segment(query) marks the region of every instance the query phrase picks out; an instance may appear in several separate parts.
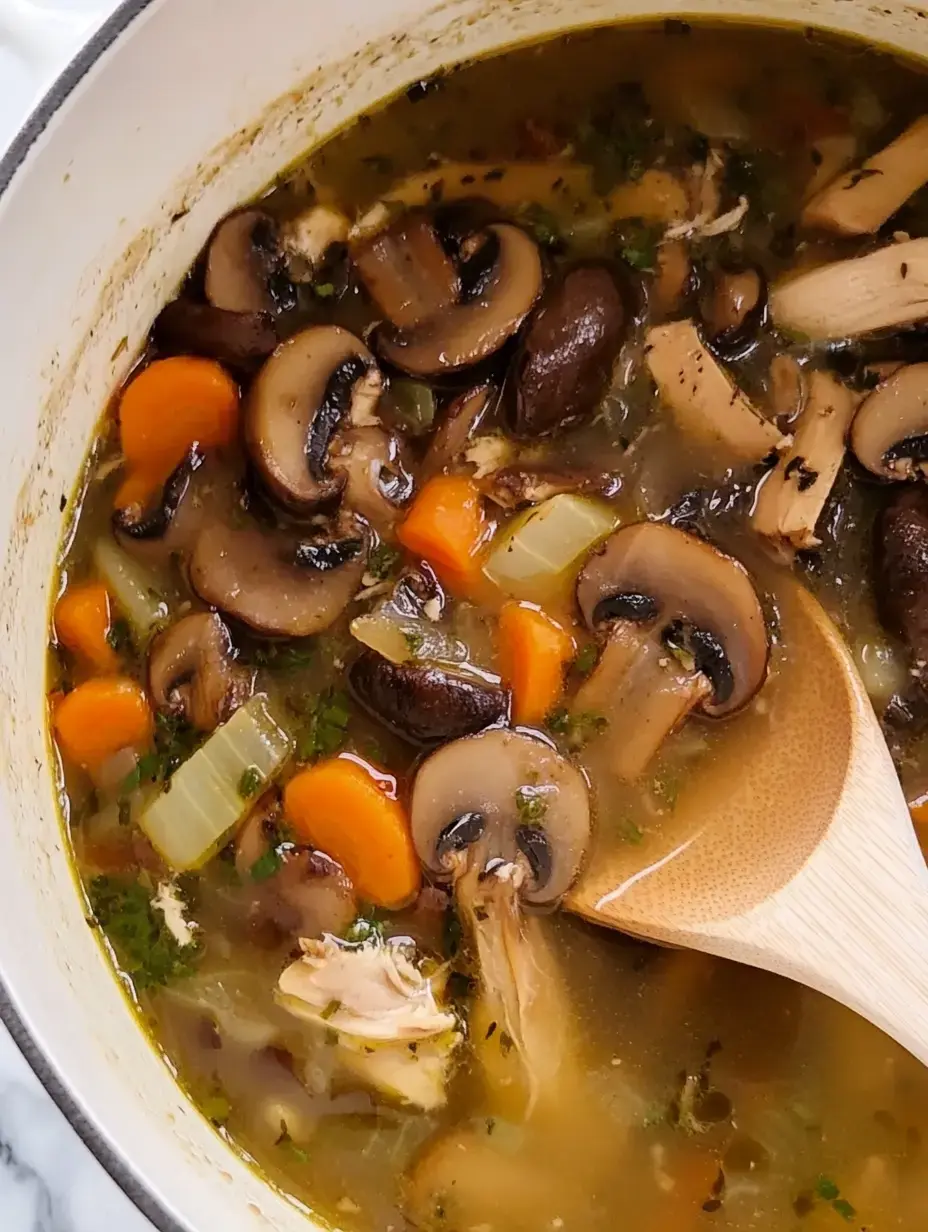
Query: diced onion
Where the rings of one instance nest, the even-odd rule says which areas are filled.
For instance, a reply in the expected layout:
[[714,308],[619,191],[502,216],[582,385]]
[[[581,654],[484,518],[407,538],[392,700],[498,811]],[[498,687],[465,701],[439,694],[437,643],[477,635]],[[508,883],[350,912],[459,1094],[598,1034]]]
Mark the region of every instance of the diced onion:
[[264,782],[270,781],[280,770],[290,753],[290,739],[270,715],[264,697],[258,696],[237,711],[231,720],[214,732],[207,741],[174,775],[167,788],[141,816],[140,825],[158,851],[171,867],[179,871],[199,868],[214,854],[251,806],[251,800],[239,794],[242,775],[254,767]]
[[488,578],[506,592],[518,598],[542,600],[562,588],[572,577],[583,558],[615,528],[617,518],[609,507],[598,501],[570,494],[561,494],[533,508],[510,523],[494,547],[484,570]]
[[143,566],[126,554],[112,539],[103,538],[95,545],[93,555],[95,566],[119,610],[128,620],[137,639],[144,643],[155,629],[167,621],[170,613],[167,603],[159,591],[156,578]]
[[349,628],[354,638],[395,664],[417,661],[427,661],[449,663],[464,663],[468,658],[468,651],[463,642],[450,636],[425,619],[403,616],[385,604],[382,610],[353,619]]

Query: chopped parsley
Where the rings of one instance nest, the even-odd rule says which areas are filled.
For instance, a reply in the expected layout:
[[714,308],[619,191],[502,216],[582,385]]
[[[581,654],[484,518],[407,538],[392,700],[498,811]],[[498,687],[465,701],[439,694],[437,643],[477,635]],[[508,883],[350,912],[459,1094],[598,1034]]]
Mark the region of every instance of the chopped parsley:
[[424,645],[425,639],[424,634],[415,630],[406,629],[403,634],[408,650],[413,657],[418,657],[419,653]]
[[656,139],[662,135],[651,117],[641,84],[637,82],[624,82],[612,91],[604,107],[578,128],[576,142],[579,160],[592,163],[594,175],[594,187],[597,193],[606,194],[620,182],[639,179],[646,169],[648,155]]
[[324,1021],[328,1021],[338,1013],[342,1007],[342,1002],[337,999],[332,999],[325,1007],[322,1011],[320,1016]]
[[182,718],[159,712],[156,716],[154,749],[140,758],[135,770],[122,782],[122,794],[129,794],[144,784],[167,782],[179,767],[190,758],[202,743],[202,736]]
[[363,945],[376,940],[382,939],[384,935],[384,928],[383,923],[372,916],[366,915],[360,915],[346,931],[343,936],[345,942],[355,945]]
[[561,707],[550,713],[545,720],[545,725],[552,734],[560,738],[568,748],[575,751],[581,749],[594,737],[603,733],[608,727],[608,720],[605,716],[592,712],[571,713],[566,707]]
[[139,882],[103,875],[93,879],[89,887],[89,896],[94,918],[105,932],[113,947],[121,967],[132,979],[138,990],[161,986],[193,974],[200,947],[195,942],[182,947],[170,932],[162,914],[153,904],[145,887]]
[[652,272],[656,270],[658,262],[658,244],[662,234],[662,228],[649,225],[638,218],[623,223],[618,236],[619,254],[626,263],[634,269],[643,272]]
[[314,283],[312,287],[313,292],[316,298],[324,300],[334,298],[336,290],[335,285],[331,282],[321,282],[319,283]]
[[620,818],[618,827],[620,836],[624,841],[633,845],[638,845],[644,840],[644,832],[629,816]]
[[542,827],[548,808],[548,802],[543,791],[537,788],[522,786],[516,791],[516,803],[520,824],[532,828]]
[[839,1198],[840,1190],[837,1184],[831,1179],[825,1176],[820,1176],[816,1182],[815,1187],[815,1193],[822,1200],[831,1202]]
[[538,204],[532,203],[521,208],[518,213],[519,220],[525,228],[531,232],[539,246],[548,249],[557,249],[563,247],[563,242],[557,218],[551,211]]
[[579,675],[585,677],[591,673],[597,662],[599,654],[598,647],[594,641],[583,646],[576,656],[573,663],[573,670]]
[[395,570],[401,559],[401,554],[399,550],[385,543],[379,543],[370,553],[367,565],[367,572],[373,577],[380,581],[387,580]]
[[857,1214],[856,1208],[842,1195],[839,1187],[833,1179],[821,1174],[811,1190],[806,1190],[799,1194],[792,1203],[796,1215],[805,1216],[815,1209],[817,1203],[824,1203],[830,1206],[834,1212],[846,1221],[851,1222]]
[[255,665],[275,671],[287,672],[307,667],[312,663],[314,656],[313,643],[307,639],[281,643],[273,643],[257,648],[251,657]]
[[252,864],[249,872],[252,881],[260,883],[267,880],[276,874],[282,866],[282,859],[277,847],[271,847]]
[[351,715],[347,695],[338,689],[330,688],[318,696],[311,708],[306,725],[297,740],[297,757],[304,762],[313,762],[322,757],[333,755],[341,750],[347,742]]
[[250,799],[259,792],[264,782],[264,777],[258,766],[250,765],[242,774],[238,786],[238,794],[244,800]]

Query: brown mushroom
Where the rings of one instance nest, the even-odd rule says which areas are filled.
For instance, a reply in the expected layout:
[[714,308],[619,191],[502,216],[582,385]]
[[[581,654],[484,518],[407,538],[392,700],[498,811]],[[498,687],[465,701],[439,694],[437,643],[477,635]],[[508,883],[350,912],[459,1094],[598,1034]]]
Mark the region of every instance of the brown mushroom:
[[296,292],[288,274],[275,220],[261,209],[250,208],[233,213],[219,223],[209,243],[205,275],[205,293],[208,300],[215,307],[238,313],[277,313],[296,307]]
[[[472,258],[478,265],[471,288],[471,296],[453,304],[412,329],[404,330],[381,328],[378,337],[378,351],[389,363],[414,376],[443,375],[477,364],[495,353],[516,333],[533,307],[542,289],[543,271],[537,244],[523,231],[512,224],[493,224],[482,235],[482,246],[476,250]],[[484,269],[480,253],[495,256],[493,263]]]
[[210,732],[227,720],[248,697],[252,686],[252,673],[237,665],[228,630],[216,613],[195,613],[181,619],[154,640],[149,651],[149,686],[152,699],[159,710],[184,717],[197,731]]
[[851,428],[851,446],[860,463],[880,478],[895,480],[918,479],[928,475],[928,363],[916,363],[899,368],[868,395],[858,409]]
[[280,338],[272,316],[263,312],[235,312],[182,297],[166,305],[153,326],[155,342],[164,354],[193,354],[215,359],[233,368],[249,371],[271,354],[279,344]]
[[332,475],[345,477],[344,501],[347,506],[364,517],[382,537],[390,537],[413,493],[414,479],[407,466],[407,459],[401,438],[378,427],[353,428],[339,434],[331,448],[329,458]]
[[602,715],[614,770],[621,778],[634,779],[641,773],[666,736],[694,707],[715,718],[730,714],[750,701],[766,679],[769,645],[763,612],[748,574],[740,564],[694,536],[666,524],[644,523],[620,528],[585,566],[577,585],[577,601],[589,628],[606,632],[608,641],[598,666],[574,698],[573,711]]
[[435,431],[420,469],[420,476],[423,482],[440,473],[460,459],[477,429],[495,402],[498,393],[493,385],[483,384],[467,391],[453,400],[445,410]]
[[344,473],[332,474],[328,466],[330,446],[344,420],[370,423],[383,386],[382,376],[368,349],[351,333],[335,325],[310,327],[283,343],[262,368],[248,395],[244,421],[246,444],[260,476],[272,494],[291,509],[307,512],[339,496],[347,480]]
[[408,330],[428,321],[458,301],[461,289],[458,273],[441,244],[434,228],[424,214],[412,212],[401,217],[393,226],[358,245],[352,252],[352,258],[366,289],[380,312],[399,330]]
[[578,875],[590,839],[591,827],[588,793],[582,774],[545,741],[521,732],[494,730],[450,743],[432,755],[419,768],[414,785],[411,806],[412,833],[417,852],[428,873],[439,880],[457,879],[463,862],[481,870],[500,864],[518,864],[525,870],[520,895],[528,904],[550,904],[561,899]]
[[352,692],[361,705],[398,735],[411,743],[426,745],[452,740],[503,721],[508,715],[508,696],[502,688],[479,678],[428,664],[395,663],[372,651],[366,651],[350,666],[348,678]]
[[514,428],[518,435],[531,438],[551,434],[592,416],[611,380],[614,363],[627,333],[628,313],[621,290],[612,271],[603,264],[584,264],[569,271],[548,290],[528,329],[515,368]]
[[207,603],[262,634],[283,637],[305,637],[323,631],[336,621],[360,587],[368,554],[367,532],[356,520],[346,516],[330,537],[293,543],[292,538],[255,529],[236,530],[224,524],[210,525],[198,536],[189,564],[190,583],[197,594]]
[[619,489],[621,482],[617,476],[607,473],[599,473],[568,469],[539,468],[524,468],[512,466],[502,468],[478,479],[477,484],[486,497],[502,508],[513,510],[540,503],[558,495],[569,493],[579,493],[611,496]]
[[649,368],[663,402],[668,407],[681,431],[699,440],[721,446],[733,459],[743,462],[758,462],[774,451],[785,447],[787,440],[775,425],[763,417],[705,346],[693,321],[684,319],[653,328],[648,333],[645,351]]
[[876,542],[876,580],[875,591],[883,622],[891,632],[903,638],[917,661],[928,662],[928,494],[921,486],[902,490],[891,500],[878,519]]
[[767,290],[766,280],[762,271],[754,265],[734,268],[718,267],[713,273],[710,281],[700,301],[700,310],[706,338],[714,351],[728,360],[740,358],[753,344],[757,334],[765,323]]
[[816,371],[809,376],[807,401],[796,424],[793,442],[789,450],[781,454],[774,470],[765,477],[758,492],[752,517],[753,529],[777,542],[799,549],[812,549],[821,543],[814,531],[844,460],[846,438],[856,407],[855,400],[845,385],[830,372]]

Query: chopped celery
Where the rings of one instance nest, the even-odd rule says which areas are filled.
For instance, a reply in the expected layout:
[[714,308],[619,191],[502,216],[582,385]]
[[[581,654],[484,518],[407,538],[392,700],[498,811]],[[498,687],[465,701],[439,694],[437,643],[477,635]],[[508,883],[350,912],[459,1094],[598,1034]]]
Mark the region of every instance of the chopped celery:
[[529,510],[511,522],[495,543],[484,570],[489,579],[507,593],[519,598],[541,600],[557,592],[569,582],[583,558],[614,529],[617,519],[612,510],[600,501],[570,494],[560,494]]
[[141,816],[140,825],[158,851],[171,867],[179,871],[200,868],[217,850],[252,804],[238,792],[244,772],[255,768],[267,783],[278,773],[290,753],[290,739],[268,712],[265,697],[257,696],[244,706],[177,770],[162,793]]
[[155,629],[166,621],[169,615],[168,604],[158,588],[157,581],[150,571],[133,559],[110,538],[102,538],[95,544],[93,555],[94,563],[117,607],[130,622],[137,641],[144,644]]

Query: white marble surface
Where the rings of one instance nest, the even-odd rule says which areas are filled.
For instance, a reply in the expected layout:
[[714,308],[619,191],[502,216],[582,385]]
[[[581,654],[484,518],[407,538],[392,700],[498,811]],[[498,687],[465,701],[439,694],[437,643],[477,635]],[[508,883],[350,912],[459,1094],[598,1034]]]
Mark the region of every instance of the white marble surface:
[[[0,1024],[0,1232],[152,1232],[152,1225],[139,1213],[83,1145],[43,1089],[4,1028]],[[5,149],[27,114],[72,54],[117,4],[117,0],[0,0],[0,150]]]

